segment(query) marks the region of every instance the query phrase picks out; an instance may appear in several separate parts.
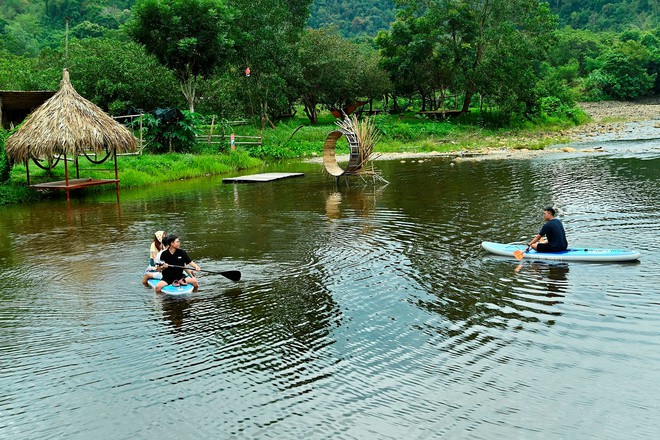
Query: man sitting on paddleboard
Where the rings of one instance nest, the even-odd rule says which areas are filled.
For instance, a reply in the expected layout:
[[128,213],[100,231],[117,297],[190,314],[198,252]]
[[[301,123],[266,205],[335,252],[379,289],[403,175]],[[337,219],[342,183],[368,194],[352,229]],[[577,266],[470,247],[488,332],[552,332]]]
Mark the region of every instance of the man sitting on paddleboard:
[[[531,247],[538,252],[560,252],[566,250],[568,245],[563,225],[560,220],[555,218],[555,211],[552,207],[544,208],[543,214],[545,222],[539,233],[527,246],[526,253]],[[547,238],[547,242],[543,243],[537,243],[544,236]]]
[[162,288],[172,283],[174,286],[185,285],[191,283],[194,287],[195,292],[198,287],[198,282],[196,278],[191,276],[185,277],[183,267],[189,265],[196,270],[200,270],[199,266],[191,260],[186,251],[180,248],[181,244],[179,238],[175,235],[169,235],[168,240],[170,245],[168,249],[162,252],[160,259],[162,263],[162,279],[155,287],[156,292],[161,292]]

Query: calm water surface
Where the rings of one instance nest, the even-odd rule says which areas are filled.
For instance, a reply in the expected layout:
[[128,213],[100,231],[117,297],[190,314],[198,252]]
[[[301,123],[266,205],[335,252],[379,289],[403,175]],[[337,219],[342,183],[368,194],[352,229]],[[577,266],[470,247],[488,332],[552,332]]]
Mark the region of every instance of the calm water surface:
[[[69,439],[266,438],[418,439],[439,438],[504,439],[590,438],[609,439],[659,438],[660,434],[660,258],[657,239],[660,214],[660,147],[657,134],[646,139],[596,139],[577,148],[603,147],[604,152],[552,155],[530,160],[453,162],[449,159],[376,162],[390,185],[336,187],[317,164],[284,163],[265,170],[305,172],[305,177],[270,183],[228,185],[213,177],[124,192],[118,208],[112,191],[67,202],[60,200],[2,209],[0,230],[3,247],[0,260],[0,439],[64,438]],[[643,254],[639,263],[621,264],[518,262],[484,254],[480,241],[527,241],[541,227],[543,206],[555,205],[574,246],[634,248]],[[159,229],[176,232],[195,261],[208,270],[242,270],[243,280],[237,284],[215,274],[202,275],[200,292],[188,300],[169,300],[140,285],[140,278],[146,264],[150,237]]]

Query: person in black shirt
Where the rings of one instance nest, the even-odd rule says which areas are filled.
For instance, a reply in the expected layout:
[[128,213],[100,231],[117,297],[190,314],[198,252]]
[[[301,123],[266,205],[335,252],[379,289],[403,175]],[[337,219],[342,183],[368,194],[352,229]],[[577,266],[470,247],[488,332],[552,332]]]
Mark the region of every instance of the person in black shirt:
[[[563,225],[560,220],[555,218],[555,211],[552,207],[544,208],[543,214],[545,222],[538,235],[529,243],[525,252],[529,250],[530,247],[539,252],[560,252],[566,250],[568,245]],[[543,243],[538,243],[540,239],[545,236],[547,238],[547,242]]]
[[163,252],[160,257],[162,263],[162,280],[156,285],[155,292],[161,292],[162,288],[170,284],[177,286],[192,283],[194,287],[195,292],[198,288],[198,280],[193,276],[187,276],[184,272],[183,266],[190,265],[195,270],[200,270],[200,268],[188,255],[184,250],[180,248],[181,244],[177,235],[170,235],[168,238],[170,245],[168,249]]

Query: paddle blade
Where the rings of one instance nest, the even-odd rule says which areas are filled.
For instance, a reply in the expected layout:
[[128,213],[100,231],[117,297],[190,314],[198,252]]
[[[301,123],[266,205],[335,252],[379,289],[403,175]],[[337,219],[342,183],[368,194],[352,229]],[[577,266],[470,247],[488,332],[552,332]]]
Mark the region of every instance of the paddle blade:
[[524,256],[524,252],[520,250],[517,250],[513,252],[514,257],[518,260],[522,260]]
[[241,272],[239,271],[225,271],[223,272],[219,272],[219,274],[231,280],[236,282],[240,281],[241,277]]

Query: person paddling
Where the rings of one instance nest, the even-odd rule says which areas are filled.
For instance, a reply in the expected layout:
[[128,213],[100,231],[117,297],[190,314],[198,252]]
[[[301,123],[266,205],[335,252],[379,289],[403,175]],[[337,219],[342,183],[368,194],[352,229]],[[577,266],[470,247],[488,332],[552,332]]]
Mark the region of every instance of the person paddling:
[[[165,286],[171,284],[177,287],[180,285],[186,285],[190,283],[194,285],[194,291],[198,290],[198,280],[193,276],[185,276],[183,266],[189,265],[195,270],[202,270],[188,255],[185,250],[180,248],[181,245],[179,237],[173,234],[168,237],[170,247],[161,254],[160,259],[162,263],[162,279],[155,287],[156,292],[160,293]],[[181,266],[179,267],[171,267],[173,266]]]
[[[531,242],[527,246],[525,253],[529,250],[530,247],[539,252],[560,252],[566,250],[568,247],[565,231],[562,222],[555,218],[555,211],[551,206],[544,209],[543,214],[545,222],[538,235],[533,238]],[[547,242],[539,242],[544,235],[547,239]]]

